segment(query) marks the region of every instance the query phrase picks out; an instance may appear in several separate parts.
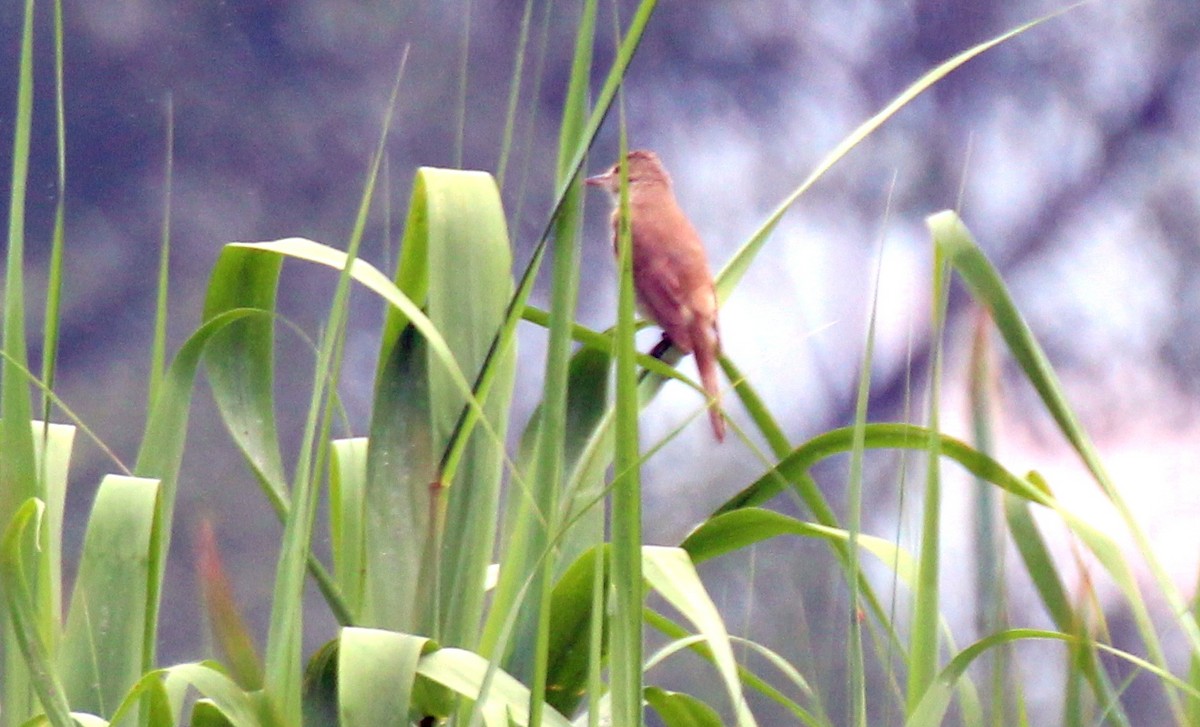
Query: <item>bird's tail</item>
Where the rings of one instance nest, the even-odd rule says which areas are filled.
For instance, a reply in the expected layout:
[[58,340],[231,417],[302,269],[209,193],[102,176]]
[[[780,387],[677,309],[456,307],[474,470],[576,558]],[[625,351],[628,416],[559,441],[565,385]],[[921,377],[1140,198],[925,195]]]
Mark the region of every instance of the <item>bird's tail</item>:
[[714,340],[710,345],[697,344],[694,353],[702,385],[709,398],[708,406],[710,420],[714,434],[718,442],[723,441],[725,434],[725,423],[721,412],[720,401],[720,388],[717,370],[717,345]]

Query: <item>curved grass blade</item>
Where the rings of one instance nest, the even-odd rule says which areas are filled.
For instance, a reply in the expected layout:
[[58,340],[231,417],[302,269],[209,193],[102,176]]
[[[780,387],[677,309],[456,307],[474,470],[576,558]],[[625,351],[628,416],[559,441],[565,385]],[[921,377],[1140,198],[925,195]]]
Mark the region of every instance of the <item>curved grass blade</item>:
[[695,625],[699,634],[704,636],[714,655],[714,661],[726,689],[739,727],[756,723],[745,699],[738,676],[738,668],[724,623],[702,584],[691,560],[683,549],[646,546],[642,548],[646,581],[676,609]]
[[[1069,442],[1106,496],[1113,504],[1154,576],[1156,584],[1174,613],[1176,621],[1193,652],[1200,653],[1200,629],[1176,586],[1155,554],[1145,533],[1102,464],[1098,453],[1070,406],[1048,359],[1018,310],[997,271],[980,249],[965,226],[954,212],[942,211],[926,219],[939,252],[962,278],[978,303],[988,309],[1014,358]],[[1140,634],[1154,663],[1165,666],[1166,659],[1139,587],[1120,554],[1107,539],[1080,521],[1073,526],[1109,571],[1127,599]],[[1166,695],[1176,719],[1183,720],[1183,709],[1176,691],[1167,688]]]
[[[817,714],[811,713],[770,684],[743,666],[738,666],[739,680],[748,687],[764,695],[784,708],[796,718],[797,723],[810,727],[831,727],[832,723],[820,710],[821,704],[817,703]],[[647,608],[646,617],[648,623],[665,635],[673,639],[680,648],[688,648],[708,661],[713,662],[713,654],[704,638],[689,634],[685,629],[657,612]],[[808,697],[816,700],[819,696],[790,662],[777,653],[755,642],[734,638],[734,640],[758,653],[787,677],[788,681]],[[647,664],[647,671],[671,654],[666,648],[659,651]]]
[[[177,481],[185,444],[193,385],[202,354],[211,338],[229,324],[252,315],[262,315],[261,311],[231,310],[208,321],[193,333],[180,349],[167,371],[147,421],[134,471],[136,476],[160,480],[161,488],[158,500],[158,520],[162,524],[156,550],[151,559],[150,604],[146,627],[146,634],[157,634],[157,622],[165,565],[170,546],[170,534],[177,489]],[[153,668],[156,645],[154,637],[144,641],[143,670]]]
[[[864,431],[864,448],[898,448],[920,450],[928,448],[930,437],[938,437],[941,454],[956,461],[972,474],[1032,502],[1049,506],[1052,502],[1049,494],[1032,483],[1010,473],[995,460],[975,450],[960,440],[915,425],[901,424],[866,424]],[[810,492],[816,485],[805,479],[807,471],[817,462],[828,457],[849,451],[853,445],[854,427],[846,427],[830,431],[813,438],[796,448],[769,471],[718,508],[713,514],[717,515],[745,507],[761,504],[780,492],[789,483],[796,483],[800,488],[801,499],[817,514],[828,508],[819,492]],[[836,523],[819,518],[820,524],[836,526]]]
[[[63,255],[65,247],[66,169],[66,134],[64,88],[64,42],[62,1],[53,0],[54,22],[55,127],[57,168],[55,212],[49,259],[43,323],[41,380],[45,383],[42,400],[42,420],[49,422],[53,398],[49,395],[55,384],[58,353],[63,271]],[[56,608],[55,613],[60,613],[62,609]]]
[[[696,564],[780,535],[794,535],[850,543],[853,539],[848,531],[803,521],[773,511],[757,508],[743,508],[710,518],[696,528],[680,545]],[[861,550],[871,554],[889,568],[894,568],[901,583],[912,586],[916,575],[916,563],[907,552],[885,539],[859,533],[854,540]]]
[[753,236],[735,254],[716,277],[718,299],[723,302],[728,298],[786,212],[816,181],[867,137],[914,99],[952,72],[979,55],[1047,21],[1057,17],[1084,3],[1080,2],[1022,25],[960,53],[927,72],[877,113],[858,127],[823,158],[814,170],[776,209]]

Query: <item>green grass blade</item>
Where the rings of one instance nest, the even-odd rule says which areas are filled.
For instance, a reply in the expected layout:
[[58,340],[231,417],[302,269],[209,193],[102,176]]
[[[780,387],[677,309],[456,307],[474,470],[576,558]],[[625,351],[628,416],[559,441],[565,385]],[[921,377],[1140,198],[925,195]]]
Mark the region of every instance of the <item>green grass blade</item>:
[[[1078,633],[1086,622],[1085,616],[1077,612],[1071,604],[1049,550],[1033,518],[1027,503],[1015,496],[1005,493],[1004,506],[1007,525],[1027,573],[1032,581],[1039,597],[1057,628],[1064,633]],[[1119,699],[1094,650],[1078,643],[1071,650],[1071,669],[1087,681],[1100,704],[1119,705]],[[1113,716],[1115,723],[1123,725],[1128,723],[1118,709]],[[1078,682],[1073,672],[1067,678]]]
[[850,531],[806,522],[773,511],[756,508],[744,508],[710,518],[695,529],[680,545],[696,564],[781,535],[792,535],[817,538],[847,544],[856,543],[859,549],[874,556],[886,567],[894,570],[900,582],[912,587],[917,573],[916,563],[911,555],[885,539],[858,533],[852,538]]
[[[907,727],[929,727],[942,724],[955,685],[965,674],[968,667],[983,654],[990,650],[1015,642],[1046,640],[1065,642],[1069,645],[1077,643],[1079,638],[1066,633],[1016,627],[989,635],[957,653],[939,675],[922,701],[906,723]],[[1089,645],[1109,653],[1152,675],[1172,687],[1188,693],[1194,697],[1200,694],[1169,671],[1135,655],[1103,644],[1094,643]]]
[[882,249],[876,252],[878,260],[868,320],[866,337],[860,368],[853,427],[853,437],[847,482],[849,548],[844,564],[849,592],[847,620],[848,639],[846,646],[846,657],[850,679],[848,699],[848,713],[854,724],[865,727],[867,720],[866,680],[862,638],[862,621],[859,617],[861,576],[857,543],[861,532],[864,444],[865,430],[870,393],[871,370],[873,365],[879,289],[881,274]]
[[[69,467],[76,430],[73,426],[34,421],[32,427],[35,437],[35,452],[44,494],[45,512],[39,547],[44,559],[39,575],[51,617],[62,613],[62,540]],[[61,628],[59,618],[50,618],[46,633],[52,652],[57,652]]]
[[[18,508],[6,526],[0,546],[0,581],[9,618],[8,633],[13,637],[8,643],[14,662],[19,663],[26,680],[24,684],[31,688],[53,727],[73,727],[65,694],[59,677],[53,667],[52,658],[39,626],[40,615],[28,582],[26,564],[31,557],[25,553],[25,540],[33,540],[38,536],[26,533],[30,521],[40,521],[44,513],[44,504],[39,500],[32,498]],[[13,715],[8,718],[14,725],[24,721],[25,715]],[[33,701],[26,706],[30,715],[40,708]],[[13,704],[5,704],[6,711],[14,708]],[[12,672],[6,672],[6,678],[11,678]]]
[[519,36],[515,45],[513,66],[503,132],[500,143],[500,155],[496,170],[497,185],[504,190],[509,157],[511,152],[512,142],[525,62],[525,57],[532,17],[533,0],[526,0],[520,26]]
[[[548,534],[551,540],[538,547],[534,534],[541,539],[549,522],[532,489],[533,479],[525,475],[512,480],[507,500],[500,575],[492,598],[481,653],[491,655],[498,644],[518,645],[532,643],[537,626],[535,609],[521,609],[521,616],[510,629],[506,625],[522,601],[520,595],[532,589],[531,575],[542,565],[538,558],[547,553],[548,543],[557,539],[554,552],[558,565],[552,600],[546,701],[565,713],[572,712],[580,683],[568,688],[561,685],[583,675],[557,663],[564,652],[587,659],[587,625],[571,621],[576,604],[570,607],[559,603],[565,583],[578,564],[577,559],[585,552],[595,552],[595,546],[603,540],[604,526],[603,507],[597,507],[606,491],[604,477],[610,457],[586,458],[592,435],[606,414],[610,358],[608,353],[584,347],[572,357],[569,370],[566,430],[563,438],[565,469],[570,473],[557,530]],[[542,421],[540,406],[532,415],[517,456],[517,471],[525,474],[531,470]],[[532,672],[534,655],[524,648],[515,648],[502,663],[507,672],[525,680]],[[516,636],[503,641],[500,635],[506,628]],[[586,467],[584,460],[602,462],[600,467]],[[573,641],[571,649],[559,645],[564,638]],[[573,707],[565,708],[563,700],[568,700]],[[590,576],[583,587],[590,589]],[[558,625],[565,619],[571,626]]]
[[726,356],[722,355],[719,360],[727,380],[731,382],[735,394],[763,436],[775,457],[783,458],[792,448],[786,434],[757,392],[735,364]]
[[168,302],[170,247],[171,193],[173,171],[174,135],[174,124],[173,101],[168,94],[166,107],[167,125],[163,195],[163,215],[161,225],[159,257],[154,327],[148,389],[148,405],[155,400],[165,367],[166,355],[166,338],[168,315]]
[[632,279],[632,237],[629,219],[629,188],[625,123],[621,116],[618,159],[620,164],[619,222],[617,229],[618,308],[614,335],[615,383],[615,437],[610,525],[613,603],[611,615],[610,682],[613,724],[637,726],[643,724],[642,688],[643,632],[642,612],[644,599],[641,530],[642,505],[640,475],[641,458],[638,422],[639,403],[635,340],[635,297]]
[[[938,447],[942,455],[956,461],[970,473],[1032,502],[1048,505],[1053,501],[1044,489],[1007,471],[1000,463],[957,439],[916,425],[892,423],[866,424],[863,444],[868,449],[897,449],[926,450],[931,437],[938,437]],[[823,500],[816,500],[803,479],[810,468],[818,462],[831,456],[848,452],[853,445],[854,427],[844,427],[821,434],[800,445],[767,472],[714,511],[714,515],[761,504],[777,494],[790,483],[805,485],[800,494],[806,505],[815,510],[824,509]],[[820,520],[822,525],[837,525]]]
[[[813,714],[745,667],[738,666],[738,677],[743,684],[764,695],[784,708],[796,718],[796,722],[807,727],[830,727],[832,723],[820,712]],[[682,644],[708,661],[713,662],[713,654],[704,638],[689,635],[684,628],[651,609],[647,609],[647,622],[665,635],[676,640],[676,644]],[[799,671],[780,655],[759,644],[739,638],[737,641],[759,654],[783,674],[796,689],[812,699],[817,696]],[[665,656],[665,650],[659,652],[658,656]],[[648,669],[654,665],[655,660],[650,661]]]
[[59,659],[60,675],[72,708],[103,716],[111,716],[127,692],[136,684],[144,670],[145,639],[154,637],[146,632],[147,613],[151,605],[150,567],[155,546],[155,519],[161,482],[156,480],[110,474],[101,483],[89,518]]

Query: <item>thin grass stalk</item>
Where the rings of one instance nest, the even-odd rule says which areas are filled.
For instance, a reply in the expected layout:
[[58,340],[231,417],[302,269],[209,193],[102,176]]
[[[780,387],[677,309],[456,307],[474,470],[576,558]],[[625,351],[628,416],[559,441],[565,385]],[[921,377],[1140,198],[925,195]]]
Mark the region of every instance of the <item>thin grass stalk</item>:
[[[66,164],[63,54],[64,37],[61,0],[54,0],[53,40],[54,44],[56,169],[56,201],[46,288],[42,343],[42,386],[40,447],[43,454],[49,448],[53,389],[59,340],[65,234]],[[56,527],[46,532],[41,545],[47,558],[41,571],[40,591],[44,591],[50,614],[62,614],[62,521],[65,483],[56,498],[48,473],[50,458],[43,455],[37,477],[40,494],[47,504],[49,517],[56,520]],[[48,619],[46,636],[51,653],[57,653],[61,627],[59,619],[52,617]]]
[[[504,127],[502,132],[500,154],[496,171],[497,185],[503,190],[505,185],[506,175],[513,139],[517,109],[521,88],[533,8],[533,0],[526,0],[520,24],[519,36],[515,47],[512,76],[506,110]],[[531,123],[530,128],[535,125]]]
[[[52,405],[51,392],[54,386],[58,351],[65,237],[66,163],[64,77],[64,42],[62,5],[61,0],[54,0],[55,97],[56,177],[56,204],[49,260],[42,342],[42,369],[41,378],[46,387],[42,395],[42,421],[49,425]],[[43,439],[48,433],[43,429]]]
[[[906,715],[911,715],[932,683],[938,671],[940,558],[940,462],[942,454],[939,437],[932,437],[927,444],[928,455],[919,558],[919,569],[915,591],[910,641]],[[949,280],[947,262],[939,249],[935,248],[933,283],[934,303],[932,332],[933,360],[928,384],[929,408],[929,430],[939,432],[939,393],[942,365],[942,343],[948,303]]]
[[335,392],[328,375],[338,366],[334,356],[340,349],[348,308],[352,265],[358,255],[404,69],[402,62],[393,87],[379,141],[373,157],[346,254],[346,263],[340,272],[328,319],[328,329],[322,339],[313,379],[313,395],[305,422],[294,481],[292,504],[286,523],[277,573],[265,669],[264,692],[277,718],[288,725],[301,723],[301,641],[303,625],[303,588],[321,474],[330,422],[331,402]]
[[[567,184],[568,192],[555,224],[551,314],[546,359],[546,374],[536,455],[535,506],[542,512],[544,527],[536,535],[535,552],[552,548],[550,537],[559,527],[560,496],[565,488],[565,448],[568,380],[571,351],[571,327],[575,317],[579,285],[580,238],[579,231],[583,208],[582,171],[574,170],[574,180],[569,178],[571,152],[579,146],[587,111],[587,91],[592,63],[592,45],[595,32],[597,2],[588,0],[583,7],[576,38],[576,48],[560,134],[556,186]],[[530,712],[532,724],[540,724],[545,704],[550,636],[550,601],[559,560],[549,553],[541,562],[540,571],[533,588],[537,616]]]
[[[520,147],[524,152],[524,162],[521,166],[520,177],[514,194],[515,202],[507,207],[510,211],[509,222],[511,228],[516,228],[514,222],[522,219],[531,169],[531,162],[535,157],[532,150],[539,117],[540,104],[530,103],[530,112],[525,124],[525,130]],[[545,2],[542,11],[538,44],[537,58],[534,63],[534,76],[530,87],[531,98],[537,98],[541,89],[548,44],[552,5]]]
[[[991,485],[981,479],[975,478],[975,558],[976,628],[981,636],[996,632],[1004,627],[1004,592],[1003,569],[1001,565],[1003,543],[997,530],[998,498]],[[990,454],[993,450],[992,415],[992,398],[995,394],[992,355],[989,333],[990,318],[981,310],[977,317],[970,358],[969,395],[973,445],[980,452]],[[1004,644],[988,655],[984,664],[990,678],[987,715],[993,727],[1002,727],[1007,724],[1006,681],[1009,648]]]
[[166,139],[163,188],[163,206],[160,236],[160,249],[155,312],[147,401],[148,409],[157,398],[166,365],[166,339],[168,316],[171,202],[173,169],[174,127],[173,99],[169,93],[166,100]]
[[472,0],[461,0],[464,6],[462,13],[463,25],[460,46],[458,75],[459,81],[456,98],[456,133],[454,145],[454,159],[453,166],[458,169],[462,169],[463,165],[468,87],[468,74],[472,8]]
[[860,613],[860,591],[861,573],[859,557],[863,492],[863,463],[865,451],[865,432],[870,394],[871,372],[875,342],[879,289],[882,270],[882,247],[877,250],[877,263],[863,356],[861,361],[853,428],[854,433],[849,466],[847,499],[849,507],[846,576],[849,587],[846,659],[850,673],[849,704],[847,723],[865,727],[867,723],[866,681]]
[[[0,440],[4,448],[0,460],[0,527],[7,526],[24,502],[39,495],[31,422],[32,406],[25,370],[27,360],[24,305],[24,230],[33,102],[33,33],[34,1],[26,0],[24,8],[14,130],[3,320],[3,346],[6,353],[0,390]],[[29,672],[15,644],[12,619],[14,615],[5,605],[0,605],[0,625],[4,630],[4,721],[11,725],[18,724],[33,713],[34,705]],[[41,579],[36,578],[32,595],[36,613],[50,616],[45,590],[37,587]],[[36,573],[43,561],[34,553],[24,555],[20,566],[28,573]],[[42,633],[48,632],[50,623],[39,619],[37,627]]]
[[615,442],[611,516],[611,554],[614,601],[611,619],[612,643],[610,654],[610,675],[612,723],[634,727],[642,724],[642,619],[641,502],[639,471],[641,461],[638,437],[638,386],[635,343],[635,303],[632,279],[632,240],[629,215],[628,145],[622,99],[619,103],[620,116],[618,157],[620,181],[618,243],[618,312],[614,340],[616,376]]

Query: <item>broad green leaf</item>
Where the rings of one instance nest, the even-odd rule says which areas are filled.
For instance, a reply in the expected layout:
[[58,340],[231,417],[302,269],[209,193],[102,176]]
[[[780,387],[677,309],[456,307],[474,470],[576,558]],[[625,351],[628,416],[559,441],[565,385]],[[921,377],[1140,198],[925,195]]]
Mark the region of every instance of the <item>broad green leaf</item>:
[[39,471],[45,506],[44,525],[41,529],[39,546],[42,566],[39,571],[42,592],[46,594],[47,615],[52,623],[48,624],[52,652],[57,650],[60,637],[61,624],[57,615],[62,613],[62,539],[69,466],[76,430],[75,426],[34,421],[32,425],[37,466]]
[[668,691],[657,687],[647,687],[644,691],[646,701],[668,727],[719,727],[723,724],[719,715],[709,706],[700,700],[686,693]]
[[[547,703],[563,714],[572,714],[583,696],[591,658],[592,620],[595,616],[593,609],[593,586],[597,565],[603,566],[606,561],[606,546],[600,544],[581,554],[556,582],[550,604],[550,621],[548,653]],[[603,584],[607,583],[602,572],[600,577]],[[601,654],[606,646],[602,643]]]
[[102,480],[89,518],[59,660],[59,668],[68,699],[75,709],[107,717],[112,715],[124,697],[143,674],[149,609],[153,606],[150,568],[155,555],[156,515],[161,487],[159,480],[113,475]]
[[[234,243],[223,248],[210,276],[203,315],[208,322],[237,311],[243,311],[243,317],[215,334],[204,350],[204,361],[214,398],[227,429],[280,520],[285,521],[292,503],[279,448],[274,404],[274,310],[283,254],[267,254],[255,246]],[[310,555],[308,567],[339,622],[350,623],[349,614],[335,585],[322,564]]]
[[164,669],[146,676],[153,678],[174,678],[191,686],[217,710],[233,727],[256,727],[273,723],[261,719],[261,705],[248,693],[242,690],[235,682],[213,665],[209,663],[187,663]]
[[332,444],[332,454],[330,472],[330,546],[332,555],[334,576],[340,591],[352,616],[356,619],[360,618],[363,602],[363,574],[365,554],[366,506],[365,507],[367,438],[358,438],[335,440]]
[[370,727],[392,725],[404,727],[410,724],[410,700],[418,661],[429,640],[425,638],[375,629],[347,628],[342,630],[338,652],[338,686],[339,724],[348,727]]
[[[371,275],[357,278],[396,304],[398,294],[406,302],[391,309],[384,327],[367,459],[367,569],[365,623],[402,631],[437,632],[436,623],[449,643],[474,643],[482,613],[484,574],[492,556],[508,405],[515,369],[515,348],[494,355],[512,292],[511,257],[503,213],[494,180],[484,173],[422,168],[416,175],[397,284],[425,296],[428,319],[400,293],[401,288]],[[471,436],[454,462],[455,474],[436,469],[453,436]],[[476,402],[466,379],[479,380],[490,378],[484,403]],[[466,413],[483,412],[481,431],[463,429]],[[471,281],[471,295],[462,294],[465,280]],[[448,591],[429,590],[440,581]],[[487,360],[490,372],[480,370]]]
[[[501,340],[508,304],[513,294],[512,255],[502,203],[494,179],[485,173],[423,169],[418,172],[426,193],[429,270],[428,315],[443,333],[459,366],[476,382],[490,375],[487,391],[473,387],[481,398],[484,426],[459,430],[458,422],[470,412],[467,395],[459,391],[445,367],[429,365],[432,422],[439,454],[447,447],[449,436],[468,437],[458,463],[444,460],[437,478],[446,485],[442,529],[438,635],[443,645],[476,647],[483,615],[485,573],[494,556],[509,409],[516,369],[516,342]],[[470,281],[470,295],[463,295],[463,280]],[[493,345],[503,347],[496,355],[489,355]]]
[[[477,654],[457,648],[443,648],[421,657],[417,671],[423,676],[448,688],[469,699],[477,699],[485,679],[491,678],[486,701],[482,706],[482,713],[485,723],[490,727],[508,727],[511,723],[523,727],[529,724],[529,704],[530,692],[527,687],[506,673],[489,669],[489,662]],[[542,711],[542,724],[548,727],[569,727],[570,722],[551,707]]]
[[[232,437],[277,509],[282,509],[289,500],[285,475],[279,447],[273,396],[274,376],[274,320],[270,314],[245,317],[214,336],[205,353],[206,372],[215,401]],[[203,314],[205,322],[233,309],[253,309],[273,313],[283,257],[262,255],[236,245],[223,247],[209,278]]]

